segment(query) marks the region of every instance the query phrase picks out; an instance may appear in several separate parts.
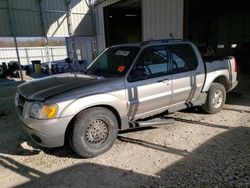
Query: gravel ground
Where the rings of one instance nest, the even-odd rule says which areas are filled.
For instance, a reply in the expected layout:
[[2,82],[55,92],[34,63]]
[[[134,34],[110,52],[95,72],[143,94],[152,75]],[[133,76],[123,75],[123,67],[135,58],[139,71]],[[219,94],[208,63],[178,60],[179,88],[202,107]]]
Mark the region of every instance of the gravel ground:
[[13,86],[6,88],[0,90],[0,183],[1,187],[118,187],[140,187],[144,188],[159,187],[250,187],[250,93],[249,95],[250,82],[244,82],[247,84],[242,88],[241,86],[228,96],[227,103],[224,108],[220,113],[213,115],[203,114],[199,108],[195,108],[172,114],[176,121],[175,125],[168,125],[160,127],[155,127],[133,131],[120,133],[119,137],[110,151],[98,157],[91,159],[81,159],[76,154],[66,147],[51,149],[44,149],[34,144],[26,135],[22,130],[13,109],[13,100],[15,89]]

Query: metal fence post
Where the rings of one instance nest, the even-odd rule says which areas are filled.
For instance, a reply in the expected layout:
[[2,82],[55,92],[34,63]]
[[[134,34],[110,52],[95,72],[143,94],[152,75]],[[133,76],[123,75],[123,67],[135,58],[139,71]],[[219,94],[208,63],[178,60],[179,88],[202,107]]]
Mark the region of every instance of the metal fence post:
[[53,49],[54,48],[50,48],[51,52],[52,62],[54,62]]
[[42,0],[39,0],[39,6],[41,19],[42,23],[43,33],[45,38],[46,52],[48,63],[49,72],[50,76],[52,74],[50,57],[49,44],[46,30],[45,29],[44,13],[42,4]]
[[12,12],[12,4],[11,0],[8,0],[8,7],[10,19],[11,27],[12,36],[14,39],[15,46],[17,58],[18,60],[19,69],[20,73],[21,81],[23,81],[23,77],[21,64],[20,59],[18,48],[16,37],[16,27],[13,13]]
[[71,4],[71,0],[65,0],[65,3],[67,11],[67,19],[68,31],[70,39],[71,44],[72,54],[74,69],[76,72],[77,68],[77,62],[78,60],[76,52],[75,41],[75,37],[73,36],[74,34],[72,23],[71,10],[72,12]]
[[28,49],[26,48],[25,47],[25,51],[27,63],[29,65],[30,64],[29,61]]
[[42,61],[44,64],[44,62],[43,49],[42,47],[41,52]]

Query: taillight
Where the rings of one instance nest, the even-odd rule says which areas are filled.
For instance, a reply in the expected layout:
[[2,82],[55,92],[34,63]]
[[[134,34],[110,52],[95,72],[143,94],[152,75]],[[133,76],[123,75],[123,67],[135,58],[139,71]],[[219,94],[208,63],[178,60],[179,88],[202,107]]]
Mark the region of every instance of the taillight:
[[234,72],[238,72],[238,68],[237,63],[235,58],[233,57],[232,61],[234,65]]

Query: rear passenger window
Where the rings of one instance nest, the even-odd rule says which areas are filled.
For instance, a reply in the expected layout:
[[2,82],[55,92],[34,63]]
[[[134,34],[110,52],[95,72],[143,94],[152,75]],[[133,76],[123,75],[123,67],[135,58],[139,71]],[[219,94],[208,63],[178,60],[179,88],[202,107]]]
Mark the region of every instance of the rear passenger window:
[[191,71],[196,69],[198,65],[198,61],[195,53],[191,45],[187,44],[177,44],[175,45],[170,45],[169,48],[170,49],[172,54],[173,62],[172,72],[175,73],[179,73],[184,72]]

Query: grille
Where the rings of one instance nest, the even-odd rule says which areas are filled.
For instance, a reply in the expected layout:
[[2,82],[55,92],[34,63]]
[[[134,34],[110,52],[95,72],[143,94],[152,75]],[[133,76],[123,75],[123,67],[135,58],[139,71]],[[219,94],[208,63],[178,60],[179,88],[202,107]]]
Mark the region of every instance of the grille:
[[21,95],[19,93],[18,102],[18,107],[21,112],[23,112],[25,102],[25,98]]

